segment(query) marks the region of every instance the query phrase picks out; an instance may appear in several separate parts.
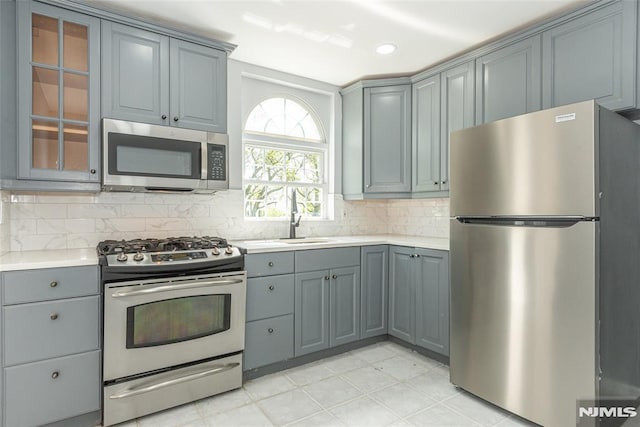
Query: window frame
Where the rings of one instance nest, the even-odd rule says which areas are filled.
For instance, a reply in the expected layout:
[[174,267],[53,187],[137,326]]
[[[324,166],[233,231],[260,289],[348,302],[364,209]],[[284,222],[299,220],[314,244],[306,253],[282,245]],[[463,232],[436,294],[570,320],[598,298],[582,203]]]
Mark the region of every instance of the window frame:
[[[322,214],[316,217],[310,216],[303,217],[307,221],[323,221],[330,220],[329,203],[329,161],[330,149],[324,129],[314,110],[304,101],[289,95],[275,95],[263,99],[252,107],[243,122],[242,135],[242,180],[243,202],[243,219],[249,221],[290,221],[289,214],[278,217],[257,217],[246,216],[246,186],[252,184],[257,185],[280,186],[285,188],[287,212],[291,209],[288,189],[298,187],[320,188],[322,196],[321,198]],[[276,181],[260,180],[247,178],[245,173],[246,151],[247,147],[252,147],[287,151],[304,154],[317,154],[321,155],[320,166],[321,183],[308,183],[296,181]],[[264,102],[273,98],[290,100],[298,104],[307,111],[315,124],[322,139],[314,139],[275,134],[250,130],[246,130],[246,124],[253,111]]]

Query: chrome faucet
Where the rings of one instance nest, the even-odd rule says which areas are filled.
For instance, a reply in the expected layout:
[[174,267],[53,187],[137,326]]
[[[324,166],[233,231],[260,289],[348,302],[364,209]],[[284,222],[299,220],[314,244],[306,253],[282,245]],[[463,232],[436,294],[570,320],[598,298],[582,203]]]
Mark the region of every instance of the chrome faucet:
[[296,239],[296,228],[300,226],[301,214],[296,221],[295,216],[298,213],[297,208],[297,204],[296,189],[292,189],[291,206],[291,217],[290,222],[289,239]]

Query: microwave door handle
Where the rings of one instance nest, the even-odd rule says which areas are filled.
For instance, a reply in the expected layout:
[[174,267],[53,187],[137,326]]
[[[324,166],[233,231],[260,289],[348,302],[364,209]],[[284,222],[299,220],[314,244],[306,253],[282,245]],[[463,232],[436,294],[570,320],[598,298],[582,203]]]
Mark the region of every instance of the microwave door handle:
[[208,143],[206,142],[201,142],[201,179],[203,180],[207,180],[208,178],[207,174],[208,170],[208,152],[207,154],[208,147]]
[[238,284],[244,282],[244,279],[222,279],[224,280],[205,281],[201,281],[183,284],[171,284],[145,288],[143,289],[137,289],[125,291],[119,291],[115,292],[110,296],[117,298],[127,297],[141,295],[146,295],[155,293],[194,288],[199,288],[207,286],[220,286]]
[[208,368],[202,371],[187,375],[139,387],[132,387],[127,389],[119,394],[111,395],[109,399],[120,399],[130,397],[149,392],[170,386],[202,378],[207,376],[224,372],[239,366],[240,364],[236,362],[222,365],[218,365],[212,368]]

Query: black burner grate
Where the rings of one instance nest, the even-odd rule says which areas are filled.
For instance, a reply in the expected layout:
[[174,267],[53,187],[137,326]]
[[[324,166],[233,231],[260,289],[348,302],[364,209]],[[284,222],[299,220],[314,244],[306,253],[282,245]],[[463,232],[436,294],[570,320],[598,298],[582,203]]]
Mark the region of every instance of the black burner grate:
[[121,253],[152,252],[162,252],[183,250],[204,249],[210,249],[216,246],[222,248],[227,246],[227,242],[225,238],[208,236],[198,237],[173,237],[162,239],[144,239],[122,240],[107,240],[100,242],[97,246],[98,255],[108,255]]

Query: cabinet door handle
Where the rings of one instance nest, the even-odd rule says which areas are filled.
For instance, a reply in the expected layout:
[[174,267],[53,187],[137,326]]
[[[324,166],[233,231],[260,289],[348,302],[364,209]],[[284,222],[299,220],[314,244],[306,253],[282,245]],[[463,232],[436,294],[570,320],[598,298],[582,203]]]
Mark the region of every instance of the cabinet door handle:
[[162,120],[166,120],[167,118],[167,116],[168,115],[164,114],[161,116]]
[[329,280],[330,278],[328,275],[324,277],[324,280]]
[[92,174],[96,174],[97,170],[96,172],[96,169],[91,169],[90,172]]
[[53,313],[50,315],[50,319],[52,320],[56,320],[58,319],[58,315],[57,313]]
[[269,267],[273,267],[274,265],[275,264],[271,261],[267,263],[269,264],[268,265]]
[[269,291],[274,291],[275,288],[274,285],[269,285],[268,288]]
[[335,274],[333,275],[332,276],[333,279],[337,279],[338,276]]
[[439,183],[440,182],[436,181],[435,180],[434,185],[438,185]]
[[446,184],[447,181],[442,181],[442,184]]
[[269,334],[271,334],[275,331],[274,330],[273,328],[268,328],[268,330],[267,330]]
[[174,119],[173,117],[174,122],[178,122],[179,118],[178,116],[174,116]]
[[53,281],[51,282],[50,283],[50,287],[53,288],[57,287],[58,283],[57,281]]
[[59,376],[59,371],[55,371],[51,374],[51,378],[53,379],[57,379]]

